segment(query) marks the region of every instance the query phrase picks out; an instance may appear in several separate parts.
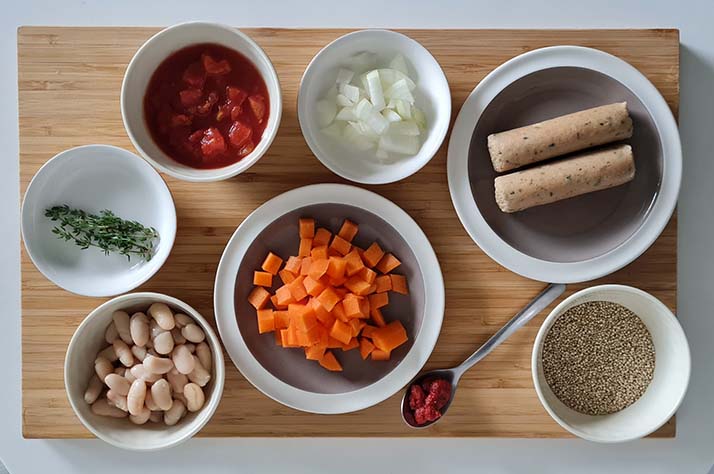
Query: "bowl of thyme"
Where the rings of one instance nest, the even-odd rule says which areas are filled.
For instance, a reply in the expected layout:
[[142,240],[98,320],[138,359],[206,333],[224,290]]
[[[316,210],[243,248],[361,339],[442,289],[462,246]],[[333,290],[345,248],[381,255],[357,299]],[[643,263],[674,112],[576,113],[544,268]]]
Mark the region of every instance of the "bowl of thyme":
[[22,231],[25,247],[32,261],[40,272],[59,287],[74,293],[87,296],[110,296],[130,291],[145,282],[161,268],[173,246],[176,230],[176,213],[172,197],[163,179],[150,165],[137,156],[123,149],[106,145],[88,145],[66,150],[47,161],[34,176],[27,188],[22,206]]

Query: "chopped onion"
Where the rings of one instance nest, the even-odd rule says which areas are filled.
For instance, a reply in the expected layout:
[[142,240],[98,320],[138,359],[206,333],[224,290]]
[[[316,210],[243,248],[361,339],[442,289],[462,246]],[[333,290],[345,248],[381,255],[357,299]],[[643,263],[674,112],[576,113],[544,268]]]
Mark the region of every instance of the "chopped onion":
[[409,155],[417,154],[420,145],[418,136],[394,135],[388,135],[390,134],[381,136],[379,143],[379,148],[385,151]]
[[338,71],[336,82],[336,83],[341,85],[344,84],[349,84],[352,80],[354,76],[354,71],[348,69],[342,68]]
[[346,121],[357,120],[357,116],[354,112],[354,107],[344,107],[336,114],[335,120],[340,121]]
[[321,128],[326,127],[333,122],[336,116],[337,112],[337,105],[335,101],[325,99],[317,101],[316,108],[318,123]]
[[389,65],[390,69],[393,69],[401,72],[406,75],[408,75],[408,69],[405,58],[400,54],[399,54],[393,58]]
[[360,97],[360,88],[356,87],[349,84],[342,84],[340,88],[341,94],[345,96],[355,104],[359,101]]
[[395,123],[391,123],[389,127],[389,135],[397,135],[420,136],[420,129],[415,121],[402,121]]
[[380,79],[379,70],[373,70],[366,74],[367,83],[370,100],[372,104],[376,109],[381,110],[386,105],[384,100],[384,96]]
[[390,122],[398,122],[402,120],[401,116],[393,110],[387,108],[381,111],[382,115]]

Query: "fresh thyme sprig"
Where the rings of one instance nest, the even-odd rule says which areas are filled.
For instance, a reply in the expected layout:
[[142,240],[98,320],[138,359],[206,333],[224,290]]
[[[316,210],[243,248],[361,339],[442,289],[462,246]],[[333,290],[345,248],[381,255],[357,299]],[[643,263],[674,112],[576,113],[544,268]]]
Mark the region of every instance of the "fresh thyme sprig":
[[45,216],[58,223],[51,231],[64,241],[72,241],[83,250],[93,247],[101,248],[107,256],[113,252],[127,256],[129,262],[134,254],[148,262],[154,254],[154,240],[160,236],[154,227],[148,228],[138,222],[125,220],[117,216],[111,210],[102,210],[99,215],[90,214],[80,209],[72,209],[67,204],[46,209]]

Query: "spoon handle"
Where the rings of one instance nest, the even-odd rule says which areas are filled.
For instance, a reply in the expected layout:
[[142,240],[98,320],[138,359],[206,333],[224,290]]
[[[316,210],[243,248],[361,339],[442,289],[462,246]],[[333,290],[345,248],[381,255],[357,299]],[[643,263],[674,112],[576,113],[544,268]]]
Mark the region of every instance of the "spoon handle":
[[563,293],[566,287],[564,284],[555,284],[551,283],[498,331],[481,346],[468,358],[461,364],[455,368],[456,376],[459,377],[465,372],[491,352],[495,348],[507,339],[517,330],[538,314]]

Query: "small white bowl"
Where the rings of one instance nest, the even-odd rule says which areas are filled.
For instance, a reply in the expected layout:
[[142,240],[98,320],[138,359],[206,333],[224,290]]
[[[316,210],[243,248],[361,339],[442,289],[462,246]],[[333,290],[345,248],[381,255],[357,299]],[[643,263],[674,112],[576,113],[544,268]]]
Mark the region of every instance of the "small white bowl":
[[[176,214],[172,196],[162,178],[148,163],[129,151],[109,145],[88,145],[70,149],[60,153],[44,164],[32,179],[25,194],[22,209],[22,234],[29,257],[44,276],[65,290],[81,295],[98,297],[111,296],[129,291],[144,283],[160,269],[171,251],[176,233]],[[148,263],[134,256],[130,260],[118,254],[104,255],[102,250],[92,247],[83,251],[75,243],[62,240],[51,232],[56,223],[45,217],[45,210],[50,207],[64,204],[93,213],[107,209],[124,219],[137,221],[147,227],[154,227],[159,234],[153,258]]]
[[[163,294],[144,292],[123,295],[108,301],[93,310],[83,321],[76,330],[68,346],[64,368],[64,378],[67,395],[73,410],[84,426],[96,436],[106,442],[120,448],[139,451],[154,451],[174,446],[191,438],[210,420],[220,402],[224,385],[225,369],[221,346],[218,338],[212,328],[202,316],[192,307],[180,300]],[[112,321],[112,313],[117,310],[134,311],[145,311],[153,302],[164,302],[176,312],[181,312],[193,318],[204,332],[213,356],[211,381],[204,387],[205,403],[202,409],[194,413],[189,413],[174,426],[148,422],[143,425],[135,425],[126,418],[118,419],[95,415],[83,398],[89,381],[94,372],[94,361],[98,352],[105,346],[104,334],[107,327]]]
[[[266,153],[278,131],[282,110],[282,102],[280,85],[277,74],[271,61],[262,49],[249,37],[237,29],[220,24],[204,22],[188,22],[172,26],[161,31],[145,42],[134,55],[125,73],[121,91],[121,112],[126,131],[134,146],[143,157],[159,170],[179,179],[196,182],[207,182],[227,179],[242,173],[255,163]],[[232,165],[215,169],[195,169],[182,164],[166,155],[156,144],[151,136],[144,119],[144,98],[147,86],[157,67],[172,53],[187,46],[202,43],[214,43],[238,51],[253,63],[266,83],[270,105],[268,122],[261,138],[251,153]]]
[[[448,83],[440,65],[427,49],[415,40],[394,31],[373,29],[358,31],[344,35],[324,47],[312,60],[306,69],[301,81],[298,98],[298,118],[304,138],[315,156],[329,169],[345,179],[364,184],[383,184],[398,181],[415,173],[428,163],[438,150],[446,136],[451,116],[451,97]],[[349,68],[349,57],[362,52],[376,53],[378,66],[385,66],[397,53],[403,56],[414,74],[410,74],[417,86],[415,95],[416,105],[424,111],[427,123],[427,130],[419,152],[413,156],[398,156],[382,164],[374,156],[374,150],[363,152],[322,133],[314,111],[316,102],[321,99],[333,84],[340,66]]]
[[[636,288],[620,285],[601,285],[582,290],[568,297],[553,310],[545,320],[536,337],[532,355],[532,376],[537,394],[544,408],[559,425],[573,434],[590,441],[605,443],[625,442],[647,436],[665,424],[675,413],[684,398],[690,377],[690,353],[686,337],[677,319],[665,305],[653,296]],[[571,307],[590,301],[608,301],[623,305],[639,316],[651,334],[655,349],[655,369],[653,379],[641,398],[620,412],[599,416],[586,415],[575,411],[563,404],[554,394],[546,382],[542,367],[542,349],[545,337],[556,319]]]

